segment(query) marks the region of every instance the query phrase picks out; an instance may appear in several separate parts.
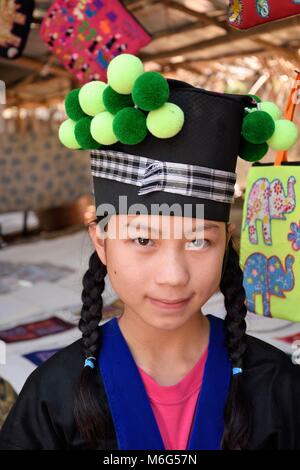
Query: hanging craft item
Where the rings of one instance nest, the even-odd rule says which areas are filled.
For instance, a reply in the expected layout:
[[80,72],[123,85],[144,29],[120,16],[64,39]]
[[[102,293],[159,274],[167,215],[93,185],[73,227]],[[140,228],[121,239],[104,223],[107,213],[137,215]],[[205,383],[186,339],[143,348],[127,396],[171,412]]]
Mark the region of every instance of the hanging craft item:
[[136,53],[151,41],[151,36],[139,23],[120,1],[116,0],[55,0],[52,5],[42,23],[40,33],[43,40],[64,66],[68,70],[82,83],[94,80],[106,80],[106,69],[111,59],[122,53]]
[[250,312],[265,316],[300,322],[299,294],[300,276],[300,210],[298,205],[300,198],[300,162],[288,162],[287,157],[287,151],[296,142],[298,133],[297,129],[293,122],[294,113],[300,86],[300,73],[298,73],[288,101],[284,119],[280,118],[278,108],[272,103],[264,104],[263,109],[275,119],[275,130],[273,134],[268,140],[268,145],[278,151],[275,164],[254,162],[248,174],[242,224],[240,258],[244,276],[244,283],[247,307]]
[[25,47],[30,28],[30,24],[32,20],[32,16],[34,8],[34,0],[0,0],[0,56],[9,59],[15,59],[19,57]]
[[227,21],[232,26],[239,29],[248,29],[262,24],[281,19],[300,14],[300,0],[229,0]]

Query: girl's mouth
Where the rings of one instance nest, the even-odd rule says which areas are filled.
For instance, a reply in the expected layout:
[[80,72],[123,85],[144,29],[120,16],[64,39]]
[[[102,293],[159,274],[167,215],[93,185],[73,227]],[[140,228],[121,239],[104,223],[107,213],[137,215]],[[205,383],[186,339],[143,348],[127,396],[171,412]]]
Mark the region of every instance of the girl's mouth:
[[180,309],[187,305],[187,304],[190,300],[191,297],[188,298],[180,301],[164,301],[157,299],[149,297],[150,300],[152,304],[158,307],[166,309]]

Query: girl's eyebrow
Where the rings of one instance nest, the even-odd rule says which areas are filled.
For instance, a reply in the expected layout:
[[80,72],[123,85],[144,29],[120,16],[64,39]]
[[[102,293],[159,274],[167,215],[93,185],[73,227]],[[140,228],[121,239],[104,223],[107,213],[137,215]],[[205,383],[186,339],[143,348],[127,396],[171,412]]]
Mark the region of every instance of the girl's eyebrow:
[[218,231],[220,228],[220,226],[215,224],[209,223],[205,223],[193,228],[192,230],[193,232],[196,231],[204,229],[205,230],[217,229]]
[[[161,230],[159,230],[154,227],[150,227],[145,224],[139,223],[129,222],[126,224],[126,228],[130,227],[135,228],[139,228],[140,230],[144,230],[148,231],[150,230],[156,233],[157,233],[161,234]],[[220,226],[215,224],[209,223],[206,223],[193,227],[191,231],[192,233],[196,231],[204,229],[205,230],[218,229],[219,231],[220,227]]]

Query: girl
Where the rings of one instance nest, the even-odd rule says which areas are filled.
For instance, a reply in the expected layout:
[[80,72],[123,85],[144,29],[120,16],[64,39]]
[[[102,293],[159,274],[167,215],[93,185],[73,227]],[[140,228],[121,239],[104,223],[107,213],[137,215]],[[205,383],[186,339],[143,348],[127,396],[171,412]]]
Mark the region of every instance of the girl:
[[[174,80],[167,80],[170,91],[169,101],[184,111],[184,123],[179,131],[169,138],[149,135],[135,144],[120,142],[93,151],[91,162],[97,218],[89,224],[89,233],[95,249],[89,260],[89,267],[83,278],[82,309],[79,325],[83,338],[55,354],[29,377],[1,432],[1,449],[139,449],[152,450],[175,449],[300,449],[300,369],[283,352],[264,342],[246,334],[246,312],[243,276],[232,240],[233,225],[229,223],[229,213],[234,191],[234,171],[241,138],[240,134],[245,108],[253,105],[253,99],[248,96],[214,93]],[[102,298],[106,274],[124,304],[124,311],[120,317],[102,323]],[[203,314],[202,307],[219,288],[223,294],[227,314],[225,320]],[[130,122],[127,132],[140,133]],[[161,124],[163,132],[170,123]]]

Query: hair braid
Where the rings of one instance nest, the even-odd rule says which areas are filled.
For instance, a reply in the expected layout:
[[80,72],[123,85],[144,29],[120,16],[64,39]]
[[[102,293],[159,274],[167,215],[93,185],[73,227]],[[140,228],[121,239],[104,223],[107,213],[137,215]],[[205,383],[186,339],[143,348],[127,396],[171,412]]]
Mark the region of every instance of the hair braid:
[[[105,286],[105,277],[107,273],[106,267],[101,261],[95,250],[90,257],[89,262],[89,267],[83,277],[82,305],[81,316],[78,327],[82,333],[82,347],[85,359],[91,356],[97,358],[101,342],[101,330],[99,326],[102,316],[103,301],[102,296]],[[86,367],[82,364],[82,371],[75,389],[74,400],[74,417],[80,433],[82,436],[91,447],[95,447],[98,439],[105,437],[106,427],[106,410],[104,406],[100,407],[99,392],[96,381],[97,367],[94,368]]]
[[102,313],[103,303],[102,296],[105,286],[104,278],[105,278],[107,272],[106,267],[101,261],[96,251],[94,251],[89,260],[89,268],[86,272],[83,278],[83,289],[81,298],[83,303],[79,324],[79,328],[82,333],[82,345],[84,354],[86,358],[90,356],[96,356],[99,348],[100,332],[98,327],[99,323],[102,318]]
[[[243,368],[243,357],[247,348],[246,335],[246,323],[245,318],[247,313],[247,309],[245,303],[245,291],[243,285],[243,272],[240,267],[238,254],[233,245],[232,239],[230,239],[228,245],[227,259],[220,285],[220,289],[224,296],[224,302],[227,313],[225,318],[226,338],[229,355],[233,367],[239,367]],[[232,376],[231,381],[230,389],[225,408],[224,416],[225,426],[222,444],[223,449],[241,449],[245,447],[248,441],[251,423],[250,420],[250,415],[244,395],[243,390],[243,372]]]

